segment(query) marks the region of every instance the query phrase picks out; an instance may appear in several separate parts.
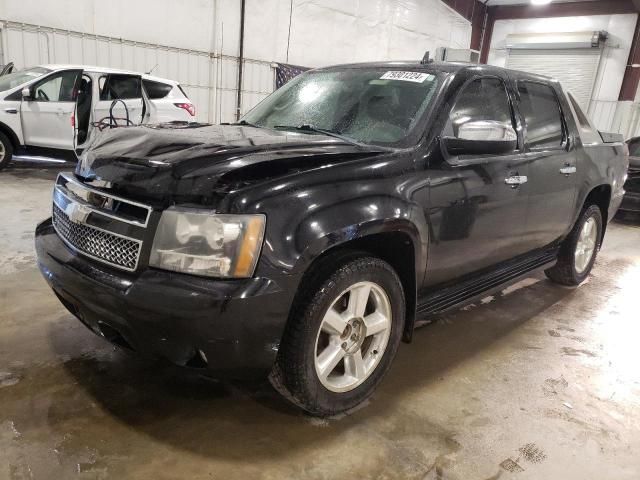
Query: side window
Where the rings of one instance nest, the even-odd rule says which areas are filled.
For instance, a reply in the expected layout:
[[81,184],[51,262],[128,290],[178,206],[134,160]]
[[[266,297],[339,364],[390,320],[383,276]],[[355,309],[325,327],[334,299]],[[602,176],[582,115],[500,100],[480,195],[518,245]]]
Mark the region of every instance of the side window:
[[131,99],[137,99],[142,97],[141,90],[141,80],[138,76],[122,74],[110,74],[105,77],[101,77],[99,81],[100,91],[100,100]]
[[72,102],[75,98],[75,87],[79,71],[72,70],[57,73],[52,75],[35,85],[33,92],[33,97],[35,101],[48,102]]
[[513,129],[513,120],[511,108],[504,83],[499,78],[488,77],[477,79],[469,83],[458,97],[451,112],[447,128],[447,133],[457,137],[460,126],[470,121],[490,121],[499,122]]
[[560,106],[554,90],[548,85],[526,81],[517,83],[520,96],[520,110],[527,128],[526,141],[531,148],[560,148],[564,140],[563,126]]
[[142,80],[142,82],[149,99],[160,99],[166,97],[172,89],[172,85],[161,82],[154,81],[148,80]]

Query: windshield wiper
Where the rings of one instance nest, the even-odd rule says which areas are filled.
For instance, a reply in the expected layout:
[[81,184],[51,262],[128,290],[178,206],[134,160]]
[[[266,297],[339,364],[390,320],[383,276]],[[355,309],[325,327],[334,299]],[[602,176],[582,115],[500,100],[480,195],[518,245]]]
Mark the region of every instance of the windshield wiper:
[[248,122],[245,120],[241,120],[239,121],[234,123],[224,122],[219,125],[229,125],[244,126],[248,126],[256,128],[264,128],[264,127],[259,125]]
[[279,125],[274,126],[273,128],[277,129],[303,131],[313,132],[322,134],[340,139],[347,143],[361,147],[368,147],[368,145],[364,144],[353,139],[336,132],[329,130],[318,128],[310,124],[302,124],[297,126]]

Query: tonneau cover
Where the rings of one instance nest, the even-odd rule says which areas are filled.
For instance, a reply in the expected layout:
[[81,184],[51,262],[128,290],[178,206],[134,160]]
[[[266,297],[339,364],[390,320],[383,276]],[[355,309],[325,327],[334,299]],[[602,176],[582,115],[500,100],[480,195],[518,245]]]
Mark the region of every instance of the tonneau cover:
[[599,131],[599,133],[604,143],[623,143],[624,141],[624,137],[622,134],[616,133],[611,133]]

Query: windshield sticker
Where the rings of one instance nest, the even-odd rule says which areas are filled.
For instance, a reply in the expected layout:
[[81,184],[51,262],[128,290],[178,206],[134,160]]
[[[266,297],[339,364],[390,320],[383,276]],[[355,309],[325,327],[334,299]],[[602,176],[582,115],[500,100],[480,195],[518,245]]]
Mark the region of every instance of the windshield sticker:
[[397,80],[413,82],[418,83],[423,83],[427,79],[433,80],[434,76],[426,73],[406,71],[389,71],[380,77],[380,79],[391,80]]

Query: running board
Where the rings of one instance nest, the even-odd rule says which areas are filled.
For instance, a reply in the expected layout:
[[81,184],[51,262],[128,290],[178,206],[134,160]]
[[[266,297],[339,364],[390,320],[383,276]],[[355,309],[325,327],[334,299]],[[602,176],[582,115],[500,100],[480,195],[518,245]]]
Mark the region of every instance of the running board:
[[439,288],[428,293],[420,299],[417,308],[417,315],[422,316],[440,314],[476,301],[519,281],[537,270],[549,268],[556,263],[558,250],[550,250],[512,262],[482,275],[476,276],[464,281]]

